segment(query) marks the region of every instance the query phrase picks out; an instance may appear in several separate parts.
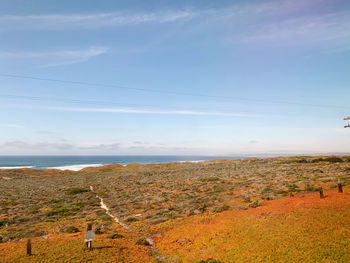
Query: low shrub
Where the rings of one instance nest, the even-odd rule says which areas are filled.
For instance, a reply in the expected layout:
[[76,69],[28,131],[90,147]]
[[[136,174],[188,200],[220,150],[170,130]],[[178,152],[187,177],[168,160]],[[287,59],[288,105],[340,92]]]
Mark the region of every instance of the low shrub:
[[9,220],[6,218],[4,219],[0,219],[0,227],[5,226],[7,223],[8,225]]
[[256,207],[260,206],[259,202],[257,201],[252,202],[254,203],[249,204],[249,207],[254,208],[258,208]]
[[142,238],[138,238],[135,242],[136,245],[141,245],[150,246],[150,244],[146,239]]
[[90,189],[82,188],[73,188],[69,190],[68,190],[67,194],[70,195],[75,195],[81,193],[90,191],[88,190]]
[[129,223],[138,221],[138,219],[134,217],[130,217],[126,218],[127,219],[124,221]]
[[209,259],[197,261],[197,263],[221,263],[221,262],[212,258],[207,258]]
[[311,191],[309,192],[317,191],[320,189],[315,186],[316,185],[311,184],[307,184],[305,187],[305,191]]
[[116,233],[112,234],[107,237],[111,239],[117,239],[125,237],[124,236],[120,234]]
[[148,224],[153,225],[154,225],[165,222],[169,219],[166,217],[158,217],[160,218],[155,218],[148,221]]
[[79,228],[78,228],[74,226],[69,226],[65,227],[61,229],[60,230],[61,233],[75,233],[80,232]]
[[224,205],[223,205],[219,207],[213,208],[213,210],[211,211],[218,213],[225,211],[230,209],[230,206],[226,204]]

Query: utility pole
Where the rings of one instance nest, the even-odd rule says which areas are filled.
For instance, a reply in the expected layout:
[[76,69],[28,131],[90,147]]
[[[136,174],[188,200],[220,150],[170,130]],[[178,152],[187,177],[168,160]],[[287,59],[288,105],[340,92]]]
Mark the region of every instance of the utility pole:
[[[350,124],[348,122],[348,124],[343,127],[345,128],[350,128]],[[343,119],[345,120],[350,120],[350,117],[346,117],[346,118]]]

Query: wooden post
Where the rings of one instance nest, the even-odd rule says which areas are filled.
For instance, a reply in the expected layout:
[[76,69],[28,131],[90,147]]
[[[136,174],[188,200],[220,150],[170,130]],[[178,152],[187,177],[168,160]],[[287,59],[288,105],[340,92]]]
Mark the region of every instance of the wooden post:
[[324,198],[323,188],[321,187],[319,188],[320,198]]
[[32,249],[31,243],[31,239],[28,239],[27,242],[27,255],[31,256],[32,252],[31,254],[31,247]]
[[338,182],[337,187],[338,185],[338,192],[341,193],[343,192],[342,185],[342,183]]

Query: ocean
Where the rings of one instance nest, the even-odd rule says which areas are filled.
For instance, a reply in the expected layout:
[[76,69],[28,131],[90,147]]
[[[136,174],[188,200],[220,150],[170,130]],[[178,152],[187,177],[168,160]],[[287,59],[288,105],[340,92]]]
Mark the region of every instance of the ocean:
[[195,162],[218,159],[242,159],[245,157],[219,156],[168,156],[164,155],[158,156],[143,156],[138,156],[0,156],[0,169],[18,169],[22,168],[43,169],[48,169],[48,168],[64,170],[71,170],[76,171],[88,167],[95,167],[110,164],[117,164],[126,165],[131,163],[148,164],[162,163],[179,162]]

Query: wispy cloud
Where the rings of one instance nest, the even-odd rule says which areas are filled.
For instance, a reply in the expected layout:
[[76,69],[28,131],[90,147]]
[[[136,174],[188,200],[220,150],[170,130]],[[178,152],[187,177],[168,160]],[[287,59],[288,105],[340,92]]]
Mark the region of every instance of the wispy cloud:
[[350,37],[350,12],[345,12],[343,13],[336,13],[320,15],[311,15],[287,19],[280,21],[256,26],[255,32],[246,38],[249,40],[255,41],[259,40],[272,41],[294,40],[294,43],[299,40],[303,42],[308,41],[317,42]]
[[17,150],[19,149],[23,151],[28,150],[53,150],[64,151],[81,150],[85,151],[89,150],[100,151],[111,151],[119,149],[120,145],[119,143],[80,143],[82,144],[76,143],[76,144],[61,142],[46,142],[30,143],[22,141],[11,141],[0,144],[0,148],[7,149]]
[[317,6],[318,5],[323,4],[326,2],[331,2],[328,0],[295,0],[291,1],[289,0],[274,0],[272,1],[259,2],[257,3],[251,4],[247,4],[245,10],[248,12],[260,13],[270,15],[272,14],[277,15],[281,15],[299,12],[308,8]]
[[255,43],[259,41],[281,41],[285,40],[317,42],[327,40],[349,37],[350,13],[345,10],[334,12],[327,8],[332,6],[332,0],[271,0],[237,3],[218,8],[188,8],[173,10],[157,10],[149,12],[123,11],[103,13],[77,14],[43,14],[21,15],[0,15],[0,30],[27,29],[41,29],[48,30],[95,29],[105,27],[117,27],[150,24],[160,24],[195,20],[193,24],[183,29],[191,33],[197,29],[204,33],[212,29],[223,34],[229,34],[233,41],[250,41]]
[[4,15],[0,16],[0,24],[3,30],[7,28],[14,28],[25,29],[29,28],[36,29],[55,29],[90,28],[111,27],[115,26],[132,25],[151,23],[168,23],[191,18],[196,17],[196,12],[189,10],[176,10],[174,11],[162,11],[154,12],[132,13],[120,13],[122,12],[114,13],[105,13],[83,14],[50,14],[28,15]]
[[41,109],[59,111],[82,112],[108,113],[113,113],[136,114],[142,114],[165,115],[181,115],[204,116],[217,116],[238,117],[262,117],[261,115],[246,113],[221,112],[211,111],[204,111],[182,110],[156,110],[133,108],[86,108],[64,107],[46,107]]
[[9,128],[23,128],[23,126],[18,124],[12,123],[0,123],[0,127]]
[[105,53],[108,51],[108,47],[91,47],[87,49],[66,50],[50,51],[34,52],[12,51],[0,51],[0,58],[6,59],[27,61],[28,60],[36,62],[34,63],[39,63],[44,66],[56,66],[61,65],[72,64],[86,61],[92,58]]

